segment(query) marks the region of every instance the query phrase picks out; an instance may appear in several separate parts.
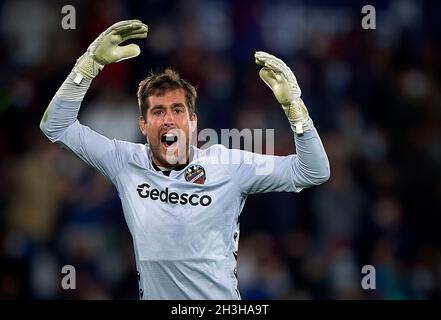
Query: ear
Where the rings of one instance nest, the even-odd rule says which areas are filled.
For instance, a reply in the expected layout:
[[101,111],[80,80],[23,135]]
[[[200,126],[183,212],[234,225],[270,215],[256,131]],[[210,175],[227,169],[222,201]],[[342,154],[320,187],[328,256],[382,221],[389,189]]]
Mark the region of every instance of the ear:
[[146,130],[147,125],[146,121],[142,115],[139,118],[139,124],[140,130],[145,138],[147,135],[147,128]]
[[194,132],[197,128],[197,121],[198,121],[196,113],[193,113],[190,117],[190,133],[194,133]]

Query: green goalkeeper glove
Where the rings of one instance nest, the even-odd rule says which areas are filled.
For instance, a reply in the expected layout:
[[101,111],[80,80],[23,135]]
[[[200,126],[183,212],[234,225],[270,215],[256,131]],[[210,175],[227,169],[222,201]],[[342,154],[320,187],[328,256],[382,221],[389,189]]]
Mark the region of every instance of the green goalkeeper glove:
[[259,73],[262,80],[270,87],[279,103],[281,104],[294,132],[298,134],[303,134],[304,131],[313,127],[312,121],[309,116],[307,108],[301,98],[301,90],[293,73],[287,65],[283,61],[272,55],[258,50],[255,54],[255,62],[259,65],[263,66]]
[[114,24],[98,36],[93,43],[89,46],[87,50],[77,61],[74,70],[77,71],[77,75],[74,81],[78,84],[84,78],[91,80],[102,70],[105,65],[138,56],[140,54],[140,50],[139,46],[135,44],[131,44],[124,46],[118,46],[123,42],[129,39],[147,38],[148,27],[139,20],[126,20]]

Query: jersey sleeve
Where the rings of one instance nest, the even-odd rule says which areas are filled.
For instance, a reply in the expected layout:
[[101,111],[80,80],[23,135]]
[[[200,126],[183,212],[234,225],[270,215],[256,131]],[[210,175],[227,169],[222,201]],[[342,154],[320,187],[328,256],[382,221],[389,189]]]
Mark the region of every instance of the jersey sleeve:
[[77,118],[80,102],[63,101],[56,95],[52,100],[49,106],[44,124],[40,124],[41,129],[51,142],[56,143],[72,152],[79,158],[91,166],[95,168],[111,180],[117,175],[127,162],[130,156],[130,148],[135,144],[128,142],[114,139],[110,139],[94,131],[88,127],[80,123]]
[[302,189],[321,184],[328,180],[330,175],[329,162],[327,156],[315,127],[300,136],[295,135],[295,139],[297,154],[285,156],[264,155],[240,150],[230,150],[230,157],[229,162],[233,165],[228,165],[228,169],[243,194],[247,194],[271,192],[300,192]]

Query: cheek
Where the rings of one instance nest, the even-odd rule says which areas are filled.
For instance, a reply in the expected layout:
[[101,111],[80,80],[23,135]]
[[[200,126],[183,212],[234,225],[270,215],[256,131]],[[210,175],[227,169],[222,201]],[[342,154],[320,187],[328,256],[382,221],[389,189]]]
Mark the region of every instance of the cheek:
[[179,122],[180,126],[179,127],[187,132],[190,131],[191,127],[191,123],[188,117],[188,115],[187,115],[183,117],[182,117]]
[[159,128],[160,127],[156,124],[150,121],[148,121],[145,128],[146,134],[151,141],[156,141],[157,139],[157,135]]

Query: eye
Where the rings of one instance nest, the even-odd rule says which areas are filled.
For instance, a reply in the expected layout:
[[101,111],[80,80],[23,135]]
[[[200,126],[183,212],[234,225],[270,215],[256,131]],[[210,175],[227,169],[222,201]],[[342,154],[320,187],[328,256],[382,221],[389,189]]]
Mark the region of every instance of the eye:
[[160,116],[163,112],[163,110],[159,109],[153,111],[153,115],[158,116]]
[[175,108],[175,112],[179,114],[184,112],[183,108]]

